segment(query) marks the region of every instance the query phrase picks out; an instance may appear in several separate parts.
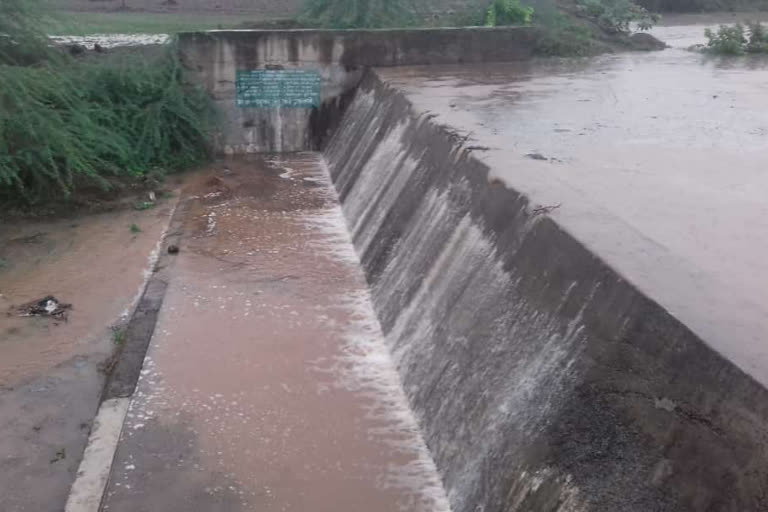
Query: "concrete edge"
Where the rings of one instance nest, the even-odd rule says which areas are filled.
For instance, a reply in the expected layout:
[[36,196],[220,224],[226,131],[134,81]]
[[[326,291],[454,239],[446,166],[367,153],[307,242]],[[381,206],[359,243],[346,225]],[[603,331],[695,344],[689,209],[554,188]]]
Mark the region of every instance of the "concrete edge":
[[117,398],[127,398],[132,396],[138,382],[146,354],[152,338],[168,285],[168,278],[166,270],[177,256],[169,254],[168,247],[173,245],[178,247],[181,238],[183,219],[187,209],[183,200],[179,200],[174,209],[167,229],[161,238],[159,255],[131,318],[126,327],[123,345],[116,355],[116,364],[107,379],[101,401]]
[[65,506],[65,512],[98,512],[108,483],[115,454],[131,399],[127,398],[119,398],[104,401],[100,407],[82,460]]
[[77,474],[66,503],[64,512],[99,512],[108,485],[115,455],[117,450],[125,419],[135,391],[168,285],[166,271],[175,257],[168,252],[168,247],[174,245],[178,247],[181,239],[183,219],[186,212],[186,205],[180,199],[174,207],[169,223],[159,242],[159,254],[152,267],[152,274],[146,282],[126,328],[125,342],[121,350],[115,354],[118,363],[107,378],[98,411]]

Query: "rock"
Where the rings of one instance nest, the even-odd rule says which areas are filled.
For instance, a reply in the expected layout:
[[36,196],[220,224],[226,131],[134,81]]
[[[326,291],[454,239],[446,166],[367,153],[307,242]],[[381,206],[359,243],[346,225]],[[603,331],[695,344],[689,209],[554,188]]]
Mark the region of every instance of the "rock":
[[70,54],[74,56],[78,56],[84,54],[87,50],[88,49],[84,46],[79,44],[72,44],[67,46],[67,48]]
[[549,159],[545,156],[540,153],[530,153],[525,156],[527,157],[534,160],[543,161],[548,161]]
[[657,51],[662,50],[668,47],[665,43],[650,34],[643,32],[638,32],[630,36],[629,40],[633,49],[641,51]]
[[174,255],[178,254],[180,251],[179,247],[175,245],[172,245],[168,246],[168,253]]

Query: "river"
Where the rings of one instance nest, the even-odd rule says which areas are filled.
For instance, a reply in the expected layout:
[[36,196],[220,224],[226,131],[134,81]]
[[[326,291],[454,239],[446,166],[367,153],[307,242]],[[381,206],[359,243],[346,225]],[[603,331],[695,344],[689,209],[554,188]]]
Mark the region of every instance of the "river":
[[653,32],[671,46],[667,50],[647,53],[621,53],[581,59],[543,59],[525,63],[379,70],[383,79],[404,91],[418,112],[430,112],[436,123],[447,125],[466,135],[468,146],[482,146],[473,153],[489,165],[494,176],[528,195],[534,204],[550,208],[557,221],[645,292],[649,294],[720,351],[760,380],[768,382],[768,348],[763,340],[768,327],[768,206],[765,192],[768,188],[768,61],[760,57],[718,58],[686,50],[690,45],[705,42],[704,28],[735,20],[731,17],[677,17]]

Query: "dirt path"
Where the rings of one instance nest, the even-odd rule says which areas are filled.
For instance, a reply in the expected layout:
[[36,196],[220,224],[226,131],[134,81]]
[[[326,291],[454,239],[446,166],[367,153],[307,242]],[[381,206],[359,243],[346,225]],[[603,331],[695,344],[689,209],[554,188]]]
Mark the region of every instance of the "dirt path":
[[[3,263],[0,273],[0,510],[7,512],[62,510],[78,465],[104,383],[103,369],[112,355],[117,339],[111,329],[130,308],[143,284],[152,254],[168,222],[175,200],[168,200],[153,209],[142,211],[128,210],[50,222],[15,221],[0,226],[0,257]],[[8,315],[13,307],[51,294],[73,306],[66,321]],[[132,224],[141,231],[132,233]]]
[[444,494],[408,409],[368,300],[366,286],[350,242],[340,208],[319,155],[307,154],[266,162],[260,159],[232,162],[228,173],[212,171],[191,191],[180,254],[171,269],[169,287],[137,391],[123,431],[104,510],[126,512],[170,510],[289,511],[343,512],[365,510],[371,512],[447,510]]

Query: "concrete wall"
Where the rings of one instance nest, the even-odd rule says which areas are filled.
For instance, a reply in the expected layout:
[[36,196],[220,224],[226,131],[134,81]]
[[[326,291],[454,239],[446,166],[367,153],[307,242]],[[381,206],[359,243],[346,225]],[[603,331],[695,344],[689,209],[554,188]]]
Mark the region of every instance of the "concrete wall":
[[373,72],[366,77],[325,153],[372,291],[374,304],[409,398],[446,487],[454,512],[546,512],[753,511],[768,510],[768,391],[705,344],[664,309],[646,297],[548,217],[532,214],[527,198],[501,184],[488,182],[489,168],[453,143],[450,136],[428,119],[416,116],[405,96],[382,84]]
[[[213,96],[222,119],[222,131],[215,141],[218,149],[227,153],[286,152],[317,149],[332,130],[344,105],[345,96],[354,91],[366,67],[520,60],[530,57],[535,41],[535,32],[527,28],[470,28],[466,29],[445,29],[346,31],[289,30],[285,31],[220,31],[181,34],[179,48],[184,63]],[[235,75],[238,70],[256,70],[260,69],[310,69],[319,71],[322,77],[322,106],[312,109],[259,109],[238,107],[235,102]]]

